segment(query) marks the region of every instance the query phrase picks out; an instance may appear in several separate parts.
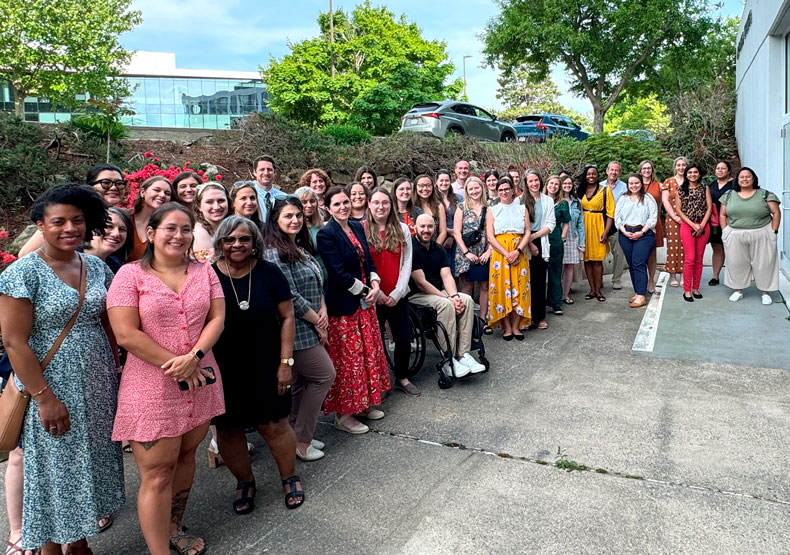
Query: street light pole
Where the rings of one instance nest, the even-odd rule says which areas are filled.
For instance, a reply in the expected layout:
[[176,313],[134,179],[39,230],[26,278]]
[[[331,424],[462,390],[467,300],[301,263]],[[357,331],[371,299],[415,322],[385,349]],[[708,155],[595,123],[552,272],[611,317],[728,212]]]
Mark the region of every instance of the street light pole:
[[464,97],[467,97],[467,89],[466,68],[466,59],[473,57],[470,55],[465,55],[462,57],[463,75],[464,93]]

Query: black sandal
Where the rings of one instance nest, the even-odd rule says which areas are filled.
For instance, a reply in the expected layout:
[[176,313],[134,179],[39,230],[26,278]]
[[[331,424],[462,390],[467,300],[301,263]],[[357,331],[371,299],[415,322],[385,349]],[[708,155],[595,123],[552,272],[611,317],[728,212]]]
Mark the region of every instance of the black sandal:
[[596,297],[598,301],[602,302],[606,301],[606,297],[599,293]]
[[493,333],[493,328],[487,325],[483,327],[483,333],[486,335],[492,335]]
[[[241,496],[233,501],[233,508],[236,514],[242,515],[251,513],[254,509],[254,499],[257,491],[255,482],[254,480],[249,482],[241,482],[237,484],[236,492],[241,491]],[[242,507],[246,505],[243,509]]]
[[[297,490],[296,485],[297,482],[301,483],[301,479],[297,474],[287,479],[282,480],[282,486],[289,486],[290,491],[285,494],[285,502],[287,509],[295,509],[301,506],[305,499],[305,495],[304,491]],[[296,500],[296,503],[289,503],[290,500]]]
[[596,297],[596,296],[594,293],[590,292],[584,296],[585,301],[586,300],[590,300]]

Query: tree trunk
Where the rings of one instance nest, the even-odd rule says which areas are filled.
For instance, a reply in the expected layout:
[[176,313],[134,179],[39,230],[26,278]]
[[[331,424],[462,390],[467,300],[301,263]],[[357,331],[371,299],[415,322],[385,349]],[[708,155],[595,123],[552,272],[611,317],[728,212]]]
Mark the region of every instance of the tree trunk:
[[14,96],[15,115],[20,118],[24,120],[24,102],[26,95],[24,92],[18,90],[13,84],[14,83],[9,82],[9,86]]
[[594,118],[593,125],[593,129],[594,133],[602,133],[604,129],[604,120],[605,112],[602,106],[593,106]]
[[111,138],[110,129],[108,129],[107,136],[107,140],[106,159],[106,163],[110,164],[110,148]]

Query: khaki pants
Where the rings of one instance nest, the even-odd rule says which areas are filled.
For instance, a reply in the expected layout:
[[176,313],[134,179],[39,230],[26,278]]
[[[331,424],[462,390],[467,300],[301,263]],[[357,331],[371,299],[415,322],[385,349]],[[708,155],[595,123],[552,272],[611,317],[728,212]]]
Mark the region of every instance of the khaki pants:
[[613,261],[612,284],[619,284],[625,267],[625,255],[619,243],[619,232],[614,232],[609,236],[608,241],[609,247],[613,257]]
[[[437,311],[437,319],[446,329],[450,342],[455,344],[449,346],[455,357],[459,358],[471,350],[471,341],[475,315],[473,299],[467,294],[459,293],[461,299],[464,303],[465,309],[461,314],[456,314],[454,304],[450,299],[441,296],[418,293],[409,297],[409,301],[417,305],[431,307]],[[442,348],[447,350],[448,346],[441,344],[443,338],[438,334]]]
[[779,268],[777,250],[777,236],[773,231],[770,223],[762,228],[754,229],[736,229],[728,226],[722,230],[722,237],[725,253],[725,265],[724,284],[733,289],[745,289],[749,287],[753,278],[757,288],[761,291],[774,291],[779,289]]

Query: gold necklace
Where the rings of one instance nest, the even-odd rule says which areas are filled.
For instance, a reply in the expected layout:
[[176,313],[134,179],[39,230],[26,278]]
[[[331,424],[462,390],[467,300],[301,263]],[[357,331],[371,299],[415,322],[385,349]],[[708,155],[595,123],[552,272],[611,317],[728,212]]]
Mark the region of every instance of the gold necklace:
[[251,292],[251,280],[252,260],[251,258],[249,262],[248,279],[248,296],[247,300],[239,301],[239,299],[233,281],[233,277],[227,260],[225,260],[226,270],[228,276],[230,280],[231,285],[235,298],[240,310],[244,311],[248,310],[250,306]]
[[[54,263],[68,263],[72,262],[76,259],[72,257],[72,260],[68,261],[59,260],[55,259],[50,256],[44,251],[43,247],[39,247],[36,252],[44,257],[50,261]],[[77,257],[80,255],[76,255]]]

